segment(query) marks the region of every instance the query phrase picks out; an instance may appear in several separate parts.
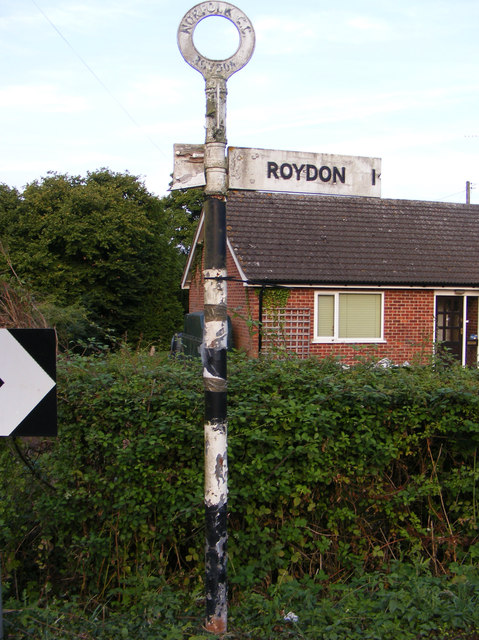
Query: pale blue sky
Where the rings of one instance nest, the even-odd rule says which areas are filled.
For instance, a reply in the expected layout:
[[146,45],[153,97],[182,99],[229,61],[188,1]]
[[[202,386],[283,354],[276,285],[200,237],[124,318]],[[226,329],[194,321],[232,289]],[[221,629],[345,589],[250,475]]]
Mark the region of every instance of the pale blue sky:
[[[240,0],[233,2],[247,14],[256,30],[256,49],[249,64],[228,81],[227,133],[229,145],[380,157],[382,161],[382,197],[465,202],[465,181],[478,185],[472,192],[472,202],[479,203],[479,3],[475,0],[344,0],[340,3],[312,0],[293,2],[265,0]],[[173,143],[200,143],[204,141],[204,80],[182,59],[175,39],[181,17],[196,3],[175,0],[0,0],[0,182],[19,187],[52,171],[80,175],[104,166],[142,176],[149,190],[161,195],[167,192],[173,160]],[[195,42],[201,52],[212,57],[225,57],[235,49],[236,31],[222,18],[208,18],[198,26]],[[220,41],[217,49],[207,40],[214,33]]]

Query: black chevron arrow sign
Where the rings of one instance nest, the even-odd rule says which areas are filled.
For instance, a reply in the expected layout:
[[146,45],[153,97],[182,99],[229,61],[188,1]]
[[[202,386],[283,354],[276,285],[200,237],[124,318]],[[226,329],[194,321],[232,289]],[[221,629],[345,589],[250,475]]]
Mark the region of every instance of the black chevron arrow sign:
[[0,436],[57,436],[56,385],[56,342],[55,331],[51,329],[0,329]]

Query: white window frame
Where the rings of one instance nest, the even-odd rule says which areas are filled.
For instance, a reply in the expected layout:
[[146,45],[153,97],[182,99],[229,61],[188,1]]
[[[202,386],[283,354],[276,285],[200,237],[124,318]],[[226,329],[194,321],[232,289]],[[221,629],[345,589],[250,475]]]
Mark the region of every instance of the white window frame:
[[[344,343],[355,344],[376,343],[385,343],[384,336],[384,292],[375,290],[356,291],[344,290],[326,290],[315,291],[314,300],[314,324],[313,343]],[[339,338],[339,298],[340,294],[369,295],[376,295],[380,296],[380,307],[381,311],[380,326],[380,336],[372,338]],[[334,296],[334,336],[317,336],[318,316],[318,298],[325,295]]]

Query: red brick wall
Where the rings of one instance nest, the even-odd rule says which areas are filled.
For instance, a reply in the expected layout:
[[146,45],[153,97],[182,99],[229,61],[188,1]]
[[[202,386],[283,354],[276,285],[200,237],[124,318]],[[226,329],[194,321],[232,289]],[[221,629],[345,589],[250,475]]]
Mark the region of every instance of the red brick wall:
[[[311,355],[322,357],[339,355],[347,362],[352,362],[360,355],[370,355],[375,358],[387,358],[397,365],[406,362],[413,363],[427,359],[432,353],[434,320],[434,292],[417,290],[384,290],[384,343],[376,344],[311,344]],[[232,319],[234,343],[236,348],[243,350],[252,355],[257,355],[258,315],[259,302],[257,293],[253,288],[244,286],[242,282],[228,281],[228,312]],[[289,296],[287,306],[291,308],[309,308],[311,321],[311,337],[314,332],[314,288],[307,289],[292,289]],[[201,279],[201,269],[198,269],[190,288],[190,311],[197,311],[203,309],[203,292]],[[227,262],[228,277],[240,279],[239,273],[229,252]]]
[[227,262],[227,267],[228,275],[238,280],[228,281],[228,312],[232,320],[233,330],[233,336],[235,348],[246,352],[251,355],[257,355],[258,317],[258,297],[254,290],[250,287],[245,287],[243,282],[240,282],[241,277],[229,252],[228,251]]
[[[234,278],[227,283],[228,311],[232,321],[234,345],[236,349],[245,351],[251,355],[257,355],[257,344],[258,296],[250,287],[245,287],[235,263],[229,251],[227,251],[227,273],[229,278]],[[198,265],[189,289],[189,311],[191,312],[203,310],[203,290],[202,265]]]
[[189,312],[202,311],[204,306],[203,299],[203,289],[202,266],[200,265],[195,268],[192,274],[192,279],[189,290]]
[[[384,290],[384,342],[375,344],[311,344],[311,353],[322,357],[339,355],[344,358],[346,362],[354,361],[360,355],[369,355],[377,359],[387,358],[396,364],[423,362],[432,354],[433,346],[434,316],[434,291],[406,290]],[[308,299],[311,312],[311,321],[314,322],[314,291],[307,292],[303,290],[303,301]],[[299,292],[293,297],[299,304],[301,296]]]

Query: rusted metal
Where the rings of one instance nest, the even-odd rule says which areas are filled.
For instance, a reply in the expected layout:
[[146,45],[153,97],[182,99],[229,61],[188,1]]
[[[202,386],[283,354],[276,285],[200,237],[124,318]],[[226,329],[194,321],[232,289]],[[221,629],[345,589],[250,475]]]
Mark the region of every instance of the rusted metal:
[[[204,300],[205,316],[202,351],[205,398],[205,422],[204,426],[205,448],[205,511],[206,539],[205,549],[206,629],[213,633],[225,633],[227,629],[227,485],[228,475],[227,452],[227,351],[228,332],[227,311],[226,231],[226,198],[228,186],[226,148],[226,80],[246,64],[253,53],[255,40],[253,27],[243,12],[229,2],[201,2],[184,15],[178,30],[178,44],[185,61],[202,74],[205,80],[206,106],[206,133],[204,151],[205,192],[208,197],[204,206]],[[231,21],[238,29],[240,44],[234,55],[225,60],[206,59],[196,48],[193,41],[194,30],[200,21],[211,16],[221,16]]]
[[174,144],[174,166],[172,180],[169,186],[171,190],[200,187],[205,185],[204,162],[204,144]]

